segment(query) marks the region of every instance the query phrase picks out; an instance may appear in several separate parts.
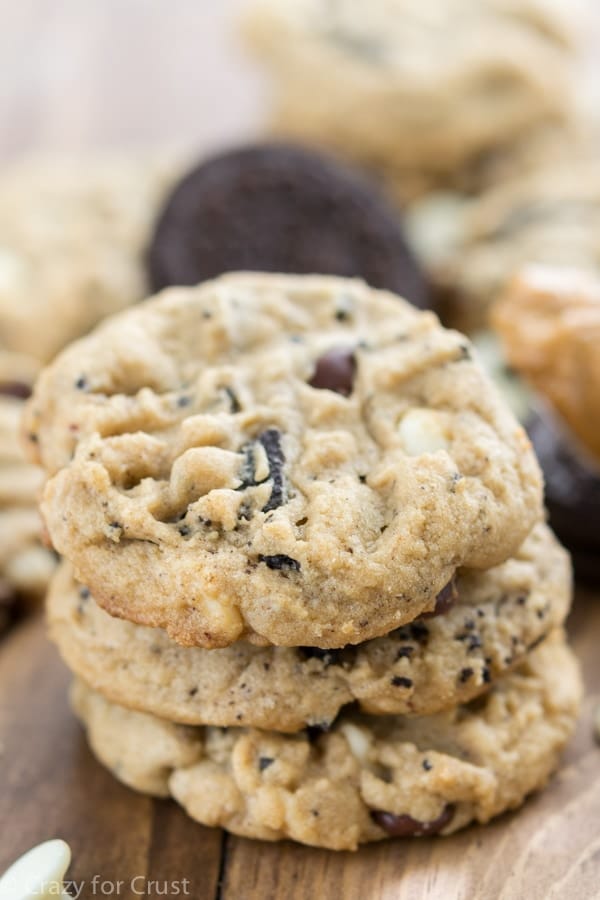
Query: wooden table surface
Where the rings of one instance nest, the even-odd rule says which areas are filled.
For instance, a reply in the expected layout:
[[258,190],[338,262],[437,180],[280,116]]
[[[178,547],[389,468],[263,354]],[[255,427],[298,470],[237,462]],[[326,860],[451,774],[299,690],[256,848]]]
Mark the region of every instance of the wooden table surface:
[[[445,839],[396,840],[366,847],[353,854],[314,850],[289,843],[265,844],[224,835],[193,823],[174,803],[141,797],[115,781],[90,755],[81,729],[68,710],[66,691],[70,676],[47,641],[41,616],[24,622],[0,643],[0,871],[26,849],[50,837],[63,837],[74,849],[70,877],[87,885],[81,896],[157,897],[156,888],[136,893],[151,880],[169,884],[167,896],[176,896],[176,883],[196,900],[399,900],[591,900],[600,897],[600,750],[593,738],[591,715],[600,698],[600,664],[597,648],[600,631],[600,597],[580,592],[570,625],[573,642],[583,664],[587,690],[584,712],[576,735],[564,757],[563,766],[546,791],[531,798],[522,811],[504,816],[486,827],[474,827]],[[100,881],[121,886],[110,894],[100,894]]]
[[[354,854],[319,851],[288,844],[268,845],[230,837],[192,823],[174,803],[143,798],[120,785],[91,756],[65,701],[68,674],[45,637],[41,616],[24,622],[0,642],[0,870],[32,845],[54,835],[65,838],[74,850],[69,877],[86,883],[80,897],[190,896],[198,900],[331,900],[586,900],[600,897],[600,750],[593,741],[591,715],[600,694],[600,662],[596,648],[600,631],[600,598],[581,592],[571,623],[574,644],[584,665],[587,693],[584,714],[560,773],[545,792],[531,799],[522,811],[446,839],[398,840],[368,847]],[[263,88],[255,71],[240,55],[230,34],[230,21],[245,0],[170,0],[52,0],[0,0],[0,160],[31,152],[55,153],[174,146],[187,150],[226,144],[256,131],[264,112]]]

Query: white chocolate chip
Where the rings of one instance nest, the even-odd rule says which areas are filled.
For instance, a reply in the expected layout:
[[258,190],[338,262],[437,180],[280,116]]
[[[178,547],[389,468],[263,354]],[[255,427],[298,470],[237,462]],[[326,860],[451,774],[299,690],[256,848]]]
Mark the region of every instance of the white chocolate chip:
[[70,896],[64,889],[63,880],[71,860],[71,852],[69,846],[64,841],[56,839],[48,841],[31,849],[12,864],[0,879],[0,900],[62,900],[70,900]]
[[211,626],[215,631],[222,632],[231,641],[235,640],[243,631],[243,622],[237,608],[228,603],[226,599],[222,596],[218,598],[208,596],[206,592],[202,599],[202,607]]
[[258,442],[254,447],[253,451],[254,471],[253,475],[256,482],[259,483],[264,481],[269,478],[270,472],[270,467],[268,457],[265,448]]
[[362,729],[351,723],[345,723],[340,725],[339,729],[343,734],[347,741],[352,753],[359,761],[364,762],[367,758],[370,747],[370,740],[368,734]]
[[14,297],[18,290],[24,289],[27,279],[27,274],[25,266],[19,257],[9,250],[0,247],[0,295],[10,296]]
[[413,409],[403,416],[398,427],[398,432],[405,451],[408,455],[414,456],[448,449],[449,443],[441,414],[433,410],[423,409]]

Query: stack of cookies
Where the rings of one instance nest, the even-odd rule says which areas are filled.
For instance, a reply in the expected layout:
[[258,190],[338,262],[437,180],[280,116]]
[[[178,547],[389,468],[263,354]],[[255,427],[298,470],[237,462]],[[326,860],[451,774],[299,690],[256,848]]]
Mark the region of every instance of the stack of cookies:
[[0,177],[0,631],[22,604],[42,597],[57,559],[43,544],[37,501],[43,475],[24,458],[19,440],[21,410],[41,365],[51,359],[58,350],[93,327],[100,319],[143,297],[147,291],[142,252],[168,179],[167,166],[151,162],[97,160],[86,163],[28,161],[7,167]]
[[50,632],[76,677],[71,698],[94,752],[122,781],[143,792],[175,798],[195,820],[247,836],[345,849],[390,836],[446,834],[514,807],[547,781],[574,726],[581,694],[578,670],[561,629],[571,600],[568,558],[544,523],[540,474],[529,442],[480,369],[467,339],[391,294],[337,277],[241,274],[189,288],[175,288],[115,317],[64,351],[41,375],[25,416],[32,456],[48,473],[42,509],[54,545],[65,558],[50,588]]

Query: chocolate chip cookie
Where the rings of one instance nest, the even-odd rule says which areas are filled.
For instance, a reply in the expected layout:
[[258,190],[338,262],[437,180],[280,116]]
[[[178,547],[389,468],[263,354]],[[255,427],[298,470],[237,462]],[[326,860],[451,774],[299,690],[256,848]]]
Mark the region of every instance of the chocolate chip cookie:
[[363,4],[348,0],[254,0],[245,16],[245,32],[252,48],[273,76],[274,107],[271,126],[275,133],[334,149],[343,158],[353,158],[385,175],[404,198],[437,185],[460,182],[486,158],[545,127],[570,120],[574,105],[571,78],[575,54],[577,19],[573,3],[567,9],[549,0],[508,3],[495,0],[426,0],[417,4],[410,0],[374,0]]
[[384,637],[339,650],[322,650],[312,647],[289,648],[257,647],[242,641],[220,651],[178,647],[161,629],[144,628],[109,616],[94,601],[89,590],[75,583],[70,567],[65,563],[54,581],[48,597],[48,616],[51,636],[72,671],[113,702],[180,723],[193,725],[248,726],[289,733],[307,727],[328,729],[342,707],[356,701],[365,713],[427,715],[471,700],[521,661],[527,651],[563,622],[569,607],[571,588],[569,558],[545,525],[539,524],[514,558],[487,572],[461,571],[454,584],[439,598],[435,614],[422,617]]
[[170,165],[135,160],[39,161],[32,160],[5,167],[0,178],[0,349],[27,354],[46,362],[67,343],[90,329],[101,319],[144,297],[147,292],[143,255],[164,191],[171,178]]
[[42,462],[50,475],[42,509],[55,547],[73,563],[76,575],[108,612],[144,625],[163,627],[178,642],[210,648],[227,646],[240,638],[288,646],[340,647],[384,634],[430,610],[459,567],[488,568],[513,556],[542,513],[540,473],[528,440],[471,355],[470,345],[462,335],[442,329],[435,317],[358,281],[331,278],[248,274],[229,276],[193,289],[174,289],[103,324],[94,334],[71,346],[41,375],[25,419],[33,458]]
[[520,176],[506,179],[460,209],[457,231],[451,236],[452,242],[444,256],[438,249],[437,278],[452,295],[455,322],[470,330],[486,325],[492,306],[504,293],[513,277],[525,267],[536,265],[582,270],[598,279],[600,275],[600,166],[597,147],[588,143],[580,148],[574,148]]
[[388,838],[452,833],[473,821],[483,823],[507,809],[518,807],[529,793],[542,787],[558,764],[559,756],[574,728],[581,697],[581,687],[578,665],[559,631],[526,659],[518,670],[499,681],[485,697],[445,713],[426,717],[368,717],[344,712],[329,733],[289,735],[249,729],[191,728],[117,706],[78,682],[72,691],[73,708],[86,727],[93,752],[122,781],[140,791],[163,796],[172,795],[193,818],[208,826],[221,826],[236,834],[266,840],[289,838],[309,845],[352,850],[360,843]]
[[171,285],[193,285],[230,271],[255,271],[360,277],[373,286],[395,292],[424,309],[429,303],[427,280],[404,238],[397,212],[365,177],[320,154],[293,145],[261,144],[234,150],[200,163],[177,184],[158,220],[148,257],[151,286],[155,291]]

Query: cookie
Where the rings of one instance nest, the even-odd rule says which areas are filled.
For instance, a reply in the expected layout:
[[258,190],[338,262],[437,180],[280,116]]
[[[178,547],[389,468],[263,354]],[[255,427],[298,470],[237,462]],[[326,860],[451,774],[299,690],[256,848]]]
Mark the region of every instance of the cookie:
[[175,188],[159,218],[148,256],[150,279],[154,291],[173,285],[194,285],[230,271],[256,271],[361,277],[374,287],[394,291],[424,309],[428,304],[427,281],[405,240],[397,214],[364,177],[315,152],[290,145],[262,144],[231,151],[199,164]]
[[537,526],[515,558],[487,572],[460,571],[452,592],[440,599],[437,615],[424,617],[384,637],[340,650],[320,650],[316,648],[260,648],[241,641],[226,649],[181,648],[158,629],[144,628],[109,616],[94,601],[88,589],[77,585],[66,563],[52,584],[47,603],[50,633],[70,669],[113,702],[181,723],[194,725],[247,726],[290,733],[308,726],[327,729],[344,706],[356,701],[365,713],[427,715],[471,700],[524,658],[525,653],[565,620],[571,591],[569,559],[545,525]]
[[273,77],[274,108],[271,127],[275,133],[332,149],[343,158],[352,158],[382,173],[404,197],[444,184],[459,182],[487,156],[512,145],[539,128],[569,121],[574,106],[571,80],[579,22],[572,4],[567,12],[550,0],[522,0],[516,3],[499,0],[427,0],[416,5],[412,0],[374,0],[366,5],[349,0],[254,0],[245,16],[244,31],[249,44]]
[[557,425],[548,411],[533,414],[528,424],[528,429],[544,472],[546,487],[546,501],[552,526],[572,554],[576,575],[579,579],[596,583],[600,582],[600,468],[594,467],[569,438],[565,430]]
[[78,682],[71,693],[75,711],[85,725],[94,754],[123,782],[142,792],[174,797],[194,819],[208,826],[221,826],[236,834],[270,841],[289,838],[306,844],[340,850],[355,850],[359,844],[391,837],[450,834],[472,822],[484,823],[504,811],[518,807],[529,793],[542,787],[558,765],[559,755],[573,731],[582,694],[578,665],[559,631],[532,654],[516,672],[505,677],[483,698],[445,713],[421,718],[391,717],[373,718],[345,712],[328,733],[315,737],[305,732],[294,736],[249,729],[193,729],[114,705]]
[[37,362],[29,357],[0,352],[0,620],[7,624],[21,605],[42,596],[56,564],[56,555],[42,544],[42,524],[37,505],[43,482],[43,472],[26,460],[20,442],[20,423],[25,399],[30,395],[32,385],[39,368]]
[[506,291],[512,278],[525,267],[537,264],[581,270],[598,278],[600,270],[600,166],[596,145],[585,149],[579,149],[538,167],[528,174],[505,180],[461,208],[457,229],[452,235],[445,254],[437,247],[432,253],[438,278],[452,294],[454,320],[467,330],[486,326],[492,306]]
[[600,278],[592,278],[579,270],[559,269],[547,265],[526,268],[515,278],[493,311],[493,324],[501,336],[506,356],[513,368],[549,402],[600,468],[600,353]]
[[169,165],[131,161],[42,162],[33,160],[5,167],[0,177],[0,349],[27,354],[46,362],[67,343],[90,329],[101,319],[144,297],[147,292],[143,260],[144,249],[150,237],[152,224],[170,177]]
[[542,513],[539,469],[527,438],[473,358],[465,337],[442,329],[435,317],[361,282],[332,278],[248,274],[229,276],[193,289],[174,289],[103,324],[94,334],[70,347],[41,375],[24,421],[32,454],[52,476],[45,489],[43,512],[54,546],[73,563],[76,575],[108,612],[144,625],[163,627],[180,644],[225,647],[240,638],[288,646],[340,647],[384,634],[434,607],[436,598],[460,567],[489,568],[514,554]]

